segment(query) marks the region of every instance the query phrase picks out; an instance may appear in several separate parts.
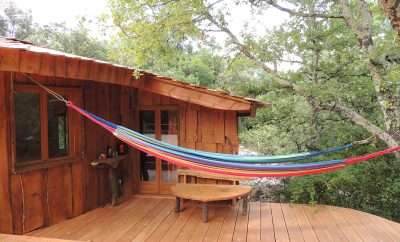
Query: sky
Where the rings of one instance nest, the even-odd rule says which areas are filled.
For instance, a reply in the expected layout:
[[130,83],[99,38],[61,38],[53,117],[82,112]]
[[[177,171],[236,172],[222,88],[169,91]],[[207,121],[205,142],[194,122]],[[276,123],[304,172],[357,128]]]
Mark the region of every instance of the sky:
[[[33,20],[41,24],[47,24],[53,22],[65,22],[68,24],[75,22],[77,16],[85,16],[89,18],[94,20],[98,16],[103,13],[106,9],[107,4],[107,0],[11,0],[11,1],[16,3],[19,8],[28,9],[32,10]],[[1,0],[0,1],[5,3],[10,0]]]
[[[90,26],[92,35],[102,39],[108,39],[115,31],[108,28],[105,34],[104,24],[97,24],[99,16],[107,12],[108,0],[0,0],[0,9],[9,2],[14,2],[20,8],[31,11],[34,22],[44,25],[56,22],[65,22],[68,27],[75,27],[79,16],[84,16],[88,20],[93,20]],[[231,14],[228,20],[231,29],[238,37],[246,24],[250,27],[247,30],[262,36],[270,29],[281,24],[290,17],[287,14],[273,8],[270,8],[261,15],[252,15],[251,8],[242,6],[238,7],[234,4],[234,1],[226,1],[219,7],[224,8],[229,8]],[[222,46],[226,39],[226,35],[221,33],[215,33],[215,39]],[[296,67],[282,63],[279,69],[291,69]]]
[[[25,0],[0,0],[0,7],[10,1],[15,2],[19,8],[31,10],[34,21],[42,25],[54,22],[65,22],[69,27],[73,27],[78,16],[84,16],[88,19],[96,22],[98,16],[107,12],[107,0]],[[281,24],[288,16],[280,11],[272,9],[262,16],[257,19],[250,17],[250,8],[245,9],[236,7],[234,4],[228,4],[232,14],[229,21],[232,28],[237,34],[241,31],[245,23],[250,23],[250,26],[255,26],[255,31],[261,34],[265,33],[265,29]],[[94,33],[99,35],[100,28],[94,24]]]

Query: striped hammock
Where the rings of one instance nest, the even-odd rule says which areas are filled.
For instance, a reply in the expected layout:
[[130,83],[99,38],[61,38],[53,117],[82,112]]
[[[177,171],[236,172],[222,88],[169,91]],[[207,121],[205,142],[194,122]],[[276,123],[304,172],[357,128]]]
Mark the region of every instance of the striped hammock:
[[325,173],[335,171],[357,163],[395,152],[400,151],[400,146],[390,148],[362,156],[332,160],[296,163],[294,161],[303,160],[347,149],[353,146],[352,144],[345,145],[331,148],[320,151],[307,152],[287,155],[273,156],[251,156],[224,154],[214,153],[194,150],[181,147],[162,142],[106,120],[78,107],[69,101],[65,101],[67,106],[113,134],[116,138],[141,151],[176,165],[182,167],[205,171],[218,174],[249,177],[279,177],[300,176]]

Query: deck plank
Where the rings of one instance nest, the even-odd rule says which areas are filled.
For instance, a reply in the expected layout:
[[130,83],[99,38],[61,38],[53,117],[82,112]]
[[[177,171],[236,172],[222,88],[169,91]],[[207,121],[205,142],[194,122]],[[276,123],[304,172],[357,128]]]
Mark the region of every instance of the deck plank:
[[168,215],[166,219],[164,219],[156,229],[156,230],[153,231],[145,241],[161,241],[161,240],[165,235],[172,225],[175,224],[175,223],[181,214],[176,213],[173,211]]
[[218,239],[219,242],[228,242],[232,241],[233,236],[235,229],[237,218],[238,216],[239,210],[237,207],[228,211],[227,215],[225,217],[224,222],[221,229],[220,235]]
[[364,214],[361,212],[353,210],[347,209],[342,209],[350,213],[355,219],[359,221],[360,227],[364,228],[364,233],[369,236],[368,237],[367,241],[386,242],[396,241],[397,240],[393,240],[380,228],[378,228],[376,221],[372,222],[372,224],[368,218],[368,214]]
[[[167,216],[173,209],[175,203],[171,200],[167,200],[169,201],[160,202],[152,209],[139,221],[133,225],[126,231],[118,237],[114,235],[109,239],[113,239],[118,242],[131,241],[137,238],[138,235],[144,230],[150,230],[155,227],[153,222],[157,223],[157,217],[160,221]],[[145,239],[138,238],[137,241],[144,241]]]
[[260,237],[261,241],[266,242],[275,242],[275,235],[273,222],[271,206],[270,203],[261,203],[260,206],[260,216],[261,220],[260,224],[261,228],[260,234],[261,238]]
[[305,242],[318,242],[319,240],[311,224],[308,219],[308,218],[304,212],[304,210],[298,205],[294,205],[293,208],[294,214],[297,220]]
[[105,223],[101,226],[96,225],[91,227],[91,231],[78,239],[83,240],[89,240],[110,241],[115,239],[113,238],[118,238],[127,230],[132,226],[140,221],[140,219],[144,216],[159,203],[163,200],[159,199],[143,199],[141,203],[137,204],[134,208],[130,210],[129,208],[120,210],[118,213],[112,215],[113,219],[105,219],[104,221]]
[[293,208],[291,205],[287,204],[281,204],[282,211],[284,215],[285,220],[288,233],[290,241],[293,242],[304,242],[303,234],[302,233],[298,222]]
[[357,230],[355,230],[352,226],[351,219],[347,214],[343,213],[339,213],[338,210],[332,207],[327,207],[327,208],[335,219],[338,226],[343,232],[349,241],[354,242],[361,242],[363,241],[362,237]]
[[364,226],[363,222],[355,216],[354,215],[351,211],[351,210],[343,208],[336,207],[332,208],[334,209],[339,212],[340,212],[341,215],[347,219],[356,233],[360,235],[360,236],[364,242],[370,242],[375,241],[374,236],[371,232],[366,226]]
[[219,209],[215,207],[210,207],[209,209],[208,216],[209,222],[205,223],[201,220],[200,223],[197,223],[194,233],[192,230],[192,236],[189,240],[189,241],[194,242],[199,242],[203,241],[205,236],[206,236],[207,232],[210,227],[210,222],[215,219],[216,209]]
[[42,238],[30,236],[28,236],[12,235],[0,234],[0,241],[3,242],[82,242],[80,241],[68,240],[49,238]]
[[376,228],[380,228],[378,233],[383,235],[382,238],[386,238],[384,237],[390,238],[391,241],[398,241],[398,235],[400,235],[400,230],[398,229],[397,231],[395,230],[387,223],[381,218],[370,214],[364,213],[363,215],[368,218],[369,223],[377,225],[374,227]]
[[195,230],[202,222],[202,211],[200,207],[196,207],[190,217],[185,224],[178,235],[175,240],[177,242],[189,241],[192,237]]
[[[50,227],[31,232],[29,235],[38,236],[47,242],[51,238],[75,240],[89,240],[93,242],[160,241],[237,241],[297,242],[360,241],[364,242],[375,241],[400,241],[400,224],[366,213],[350,209],[320,205],[311,206],[307,205],[251,202],[246,216],[242,216],[241,201],[233,207],[227,206],[209,206],[209,223],[202,223],[201,208],[196,203],[185,203],[186,209],[179,213],[174,212],[174,200],[164,198],[140,197],[135,197],[115,207],[108,206],[100,208],[70,220],[64,221]],[[35,237],[24,236],[30,241],[34,241]],[[16,241],[11,239],[1,240],[7,242]]]
[[286,224],[281,207],[282,206],[278,203],[271,203],[271,207],[273,220],[275,236],[276,242],[288,242],[290,241],[287,229]]
[[180,233],[180,232],[185,226],[187,222],[191,217],[191,216],[195,214],[195,209],[193,208],[189,208],[180,212],[180,216],[178,218],[175,222],[168,230],[164,236],[160,241],[164,241],[168,242],[171,241],[175,241],[175,240]]
[[158,229],[160,225],[164,220],[168,218],[171,213],[174,213],[174,203],[170,204],[169,205],[167,201],[167,205],[162,209],[162,211],[157,214],[150,222],[147,226],[147,227],[142,230],[132,241],[145,241]]
[[238,214],[235,228],[232,241],[240,242],[242,241],[246,241],[247,237],[247,233],[249,214],[249,206],[245,215],[242,214],[242,205],[239,205],[241,206],[237,206],[240,208]]
[[229,212],[232,209],[229,207],[222,206],[224,207],[218,207],[215,212],[215,217],[209,222],[210,224],[206,234],[203,240],[205,242],[218,241],[219,236],[221,232],[225,217]]
[[301,208],[307,217],[311,225],[319,240],[319,241],[328,242],[336,242],[330,235],[325,226],[325,221],[318,218],[321,214],[321,211],[319,211],[319,207],[315,207],[301,206]]
[[247,233],[247,241],[260,241],[261,239],[261,209],[260,202],[253,202],[251,203],[250,204],[249,217]]

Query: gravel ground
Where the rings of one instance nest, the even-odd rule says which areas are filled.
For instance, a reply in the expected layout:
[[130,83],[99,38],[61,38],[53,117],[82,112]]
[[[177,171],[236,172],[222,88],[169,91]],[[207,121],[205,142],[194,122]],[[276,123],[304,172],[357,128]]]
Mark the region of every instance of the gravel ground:
[[[280,190],[283,188],[283,184],[282,179],[276,178],[260,178],[252,180],[241,182],[241,184],[248,185],[252,186],[253,188],[252,192],[251,197],[250,197],[252,201],[279,201],[279,199],[276,194],[278,193],[276,192]],[[258,153],[245,148],[241,145],[239,148],[239,154],[242,155],[258,155]]]

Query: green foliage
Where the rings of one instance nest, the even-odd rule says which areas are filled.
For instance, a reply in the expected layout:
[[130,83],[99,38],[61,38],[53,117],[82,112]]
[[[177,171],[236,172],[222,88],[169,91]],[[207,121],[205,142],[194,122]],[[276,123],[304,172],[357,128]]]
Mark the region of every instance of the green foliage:
[[193,36],[200,37],[200,33],[195,26],[192,20],[198,15],[198,11],[203,7],[203,1],[199,0],[167,1],[155,1],[141,0],[137,1],[115,0],[110,0],[111,17],[115,25],[119,27],[121,31],[120,36],[121,40],[131,53],[131,60],[130,64],[134,64],[139,67],[144,67],[150,63],[153,65],[160,62],[165,63],[174,63],[183,49],[190,45],[191,37]]
[[35,43],[65,52],[83,56],[103,60],[109,59],[108,55],[107,42],[98,40],[91,36],[90,31],[88,26],[89,22],[84,17],[80,17],[77,21],[76,27],[72,28],[68,28],[65,23],[54,23],[43,26],[39,26],[36,28],[34,33],[29,36],[29,39]]
[[147,67],[164,75],[173,77],[179,80],[183,80],[193,84],[204,86],[213,86],[217,83],[218,76],[222,71],[224,67],[223,61],[221,57],[214,55],[209,51],[205,49],[203,49],[196,52],[188,53],[182,53],[178,58],[176,63],[167,63],[163,65],[151,66]]
[[11,2],[6,2],[3,9],[0,7],[0,36],[12,37],[19,39],[24,39],[28,37],[33,31],[33,19],[30,11],[26,11],[21,9],[17,7],[15,3]]
[[[120,33],[117,38],[123,48],[116,58],[128,60],[130,64],[151,69],[193,83],[221,88],[240,95],[253,97],[272,103],[272,107],[257,111],[256,118],[242,118],[240,124],[240,136],[242,144],[264,154],[281,154],[320,149],[366,138],[370,135],[362,128],[333,112],[319,109],[319,102],[342,102],[379,127],[384,128],[382,112],[376,97],[376,92],[368,65],[368,58],[376,59],[377,63],[386,57],[387,53],[400,54],[395,35],[376,2],[369,3],[373,16],[373,38],[376,47],[369,57],[362,50],[354,32],[342,19],[316,18],[305,18],[294,15],[281,25],[262,35],[247,25],[242,29],[237,39],[242,45],[235,43],[231,36],[221,49],[209,41],[213,36],[211,29],[229,29],[230,7],[248,7],[248,1],[216,1],[215,7],[212,1],[193,1],[143,0],[137,1],[111,0],[111,16]],[[398,171],[400,166],[391,156],[331,174],[287,179],[280,196],[286,201],[306,203],[324,203],[361,209],[395,219],[400,219],[399,209],[395,205],[400,203]],[[286,0],[286,5],[299,12],[315,12],[339,15],[340,11],[334,1],[324,0],[308,1],[296,1]],[[260,63],[270,66],[293,66],[287,70],[278,68],[277,74],[303,87],[305,94],[300,96],[276,86],[270,73],[265,72]],[[381,88],[398,88],[400,78],[399,65],[382,65],[381,71],[387,81],[381,84]],[[323,158],[332,159],[351,156],[373,151],[385,146],[378,144],[351,150]],[[252,12],[262,16],[270,7],[263,1],[250,1],[254,4]],[[350,5],[355,23],[361,23],[362,18],[354,1]],[[222,58],[210,53],[223,53],[224,50],[230,53]],[[252,59],[244,55],[246,51],[251,52]],[[400,105],[394,102],[386,105]]]
[[[91,36],[87,21],[82,17],[75,28],[68,28],[63,22],[41,26],[34,24],[29,11],[23,11],[12,5],[0,13],[0,34],[14,36],[71,53],[115,62],[151,71],[195,84],[229,91],[234,94],[252,97],[272,103],[271,107],[259,110],[255,118],[240,118],[240,136],[242,144],[264,154],[281,154],[326,148],[366,138],[370,135],[362,128],[333,112],[319,109],[319,102],[342,102],[379,127],[383,127],[383,118],[369,70],[367,58],[371,58],[381,66],[379,70],[386,78],[381,88],[399,88],[400,64],[386,65],[385,58],[387,54],[400,55],[398,42],[393,31],[375,2],[370,3],[373,16],[373,38],[376,50],[368,56],[362,51],[355,35],[342,19],[308,18],[293,16],[281,25],[262,35],[249,26],[237,31],[238,41],[242,42],[242,47],[230,39],[223,43],[215,34],[215,22],[219,24],[219,28],[230,28],[231,8],[249,8],[249,1],[227,1],[185,0],[180,1],[160,0],[110,0],[110,18],[119,31],[108,41],[101,41]],[[400,220],[400,181],[399,177],[400,165],[392,156],[372,161],[331,174],[285,179],[285,187],[279,194],[284,201],[306,203],[322,203],[355,208]],[[335,1],[323,0],[304,0],[298,1],[286,0],[286,4],[297,11],[339,14]],[[272,74],[261,67],[260,62],[272,68],[277,67],[276,74],[304,88],[305,95],[297,95],[285,89],[279,88],[273,81]],[[380,143],[376,143],[323,158],[334,159],[363,154],[385,146]],[[253,1],[261,4],[252,6],[253,13],[263,16],[269,8],[264,1]],[[243,48],[251,52],[253,59],[243,55]],[[357,7],[352,4],[352,9],[358,22]],[[214,23],[210,21],[208,13],[212,15]],[[386,105],[400,105],[395,102]]]
[[320,203],[353,208],[384,216],[395,220],[399,220],[400,210],[397,205],[400,201],[399,182],[398,174],[399,168],[389,159],[384,159],[372,161],[331,174],[327,175],[310,176],[298,178],[293,178],[285,180],[285,189],[280,193],[284,200],[300,203]]

